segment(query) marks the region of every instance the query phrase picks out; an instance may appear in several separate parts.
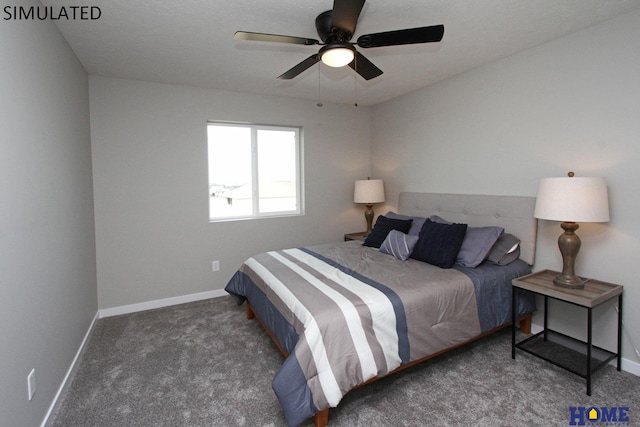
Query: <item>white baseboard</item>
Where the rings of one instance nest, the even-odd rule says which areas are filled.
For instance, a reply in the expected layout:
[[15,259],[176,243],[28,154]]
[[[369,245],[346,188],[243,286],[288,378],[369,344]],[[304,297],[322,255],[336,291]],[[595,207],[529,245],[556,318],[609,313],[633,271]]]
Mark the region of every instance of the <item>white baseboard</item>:
[[148,310],[166,307],[174,305],[192,302],[229,295],[228,293],[222,289],[218,290],[215,290],[192,294],[145,302],[98,310],[99,318],[103,318],[132,313]]
[[532,334],[536,334],[542,331],[543,329],[543,327],[534,323],[532,323],[531,328],[531,332]]
[[[640,376],[640,363],[635,362],[629,359],[623,357],[621,361],[621,369],[626,372],[630,373],[637,376]],[[532,334],[540,333],[543,329],[543,327],[532,322],[531,329]],[[616,361],[615,359],[608,364],[616,367]]]
[[42,422],[41,427],[45,427],[49,421],[49,420],[55,409],[59,399],[66,387],[68,382],[76,368],[76,366],[93,332],[96,322],[99,317],[97,311],[82,341],[60,386]]
[[628,359],[623,358],[622,360],[622,364],[621,368],[625,371],[640,377],[640,363],[635,362]]

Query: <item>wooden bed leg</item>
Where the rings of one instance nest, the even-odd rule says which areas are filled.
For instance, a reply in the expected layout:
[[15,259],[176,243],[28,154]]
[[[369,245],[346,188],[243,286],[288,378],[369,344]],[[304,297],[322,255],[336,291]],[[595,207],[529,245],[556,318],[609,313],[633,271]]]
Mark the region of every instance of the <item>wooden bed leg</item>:
[[255,317],[255,315],[251,306],[247,300],[246,305],[246,316],[248,320],[254,319]]
[[329,409],[330,408],[327,408],[323,410],[318,412],[313,416],[313,420],[315,427],[326,427],[328,423]]
[[519,328],[522,333],[526,334],[530,334],[531,332],[532,319],[532,315],[533,314],[529,313],[520,318],[519,324]]

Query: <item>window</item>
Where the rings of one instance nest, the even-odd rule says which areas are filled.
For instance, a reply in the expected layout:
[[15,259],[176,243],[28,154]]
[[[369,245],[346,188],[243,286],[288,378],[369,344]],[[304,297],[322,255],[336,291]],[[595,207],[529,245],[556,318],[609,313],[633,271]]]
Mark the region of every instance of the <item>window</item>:
[[208,123],[208,149],[210,221],[267,217],[272,216],[299,215],[303,213],[302,196],[300,129],[295,127],[220,123]]

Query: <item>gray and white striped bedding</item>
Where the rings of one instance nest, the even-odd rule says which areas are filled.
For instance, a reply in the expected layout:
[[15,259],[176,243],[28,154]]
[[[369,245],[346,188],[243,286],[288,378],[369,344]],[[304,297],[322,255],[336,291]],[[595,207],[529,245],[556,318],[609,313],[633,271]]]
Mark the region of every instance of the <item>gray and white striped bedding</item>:
[[[469,340],[482,332],[477,304],[478,298],[477,284],[466,274],[455,269],[444,269],[411,259],[403,262],[376,249],[362,246],[358,241],[263,253],[248,259],[230,281],[226,289],[240,304],[248,298],[257,314],[273,332],[290,354],[273,380],[273,387],[282,405],[288,423],[296,426],[322,409],[336,406],[348,391],[376,376],[382,376],[403,364],[425,357]],[[510,288],[511,275],[506,275],[508,283],[498,285]],[[500,276],[504,276],[505,267],[494,267],[501,269]],[[503,309],[510,314],[510,305]],[[515,271],[512,275],[527,274]]]

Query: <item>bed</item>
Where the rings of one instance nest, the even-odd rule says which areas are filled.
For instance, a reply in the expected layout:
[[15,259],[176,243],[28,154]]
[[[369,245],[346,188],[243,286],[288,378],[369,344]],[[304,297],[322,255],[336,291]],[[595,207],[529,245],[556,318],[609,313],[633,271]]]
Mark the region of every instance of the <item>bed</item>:
[[[366,242],[352,241],[262,253],[249,258],[232,277],[225,289],[239,304],[246,303],[248,319],[257,318],[286,358],[273,380],[272,386],[281,404],[288,424],[295,427],[312,416],[316,427],[328,424],[329,408],[337,406],[344,395],[353,389],[461,346],[509,325],[511,320],[511,279],[530,273],[535,259],[536,221],[533,216],[535,199],[526,197],[441,194],[404,192],[400,194],[398,211],[379,216]],[[534,296],[522,293],[516,304],[521,330],[529,332],[535,301]]]

